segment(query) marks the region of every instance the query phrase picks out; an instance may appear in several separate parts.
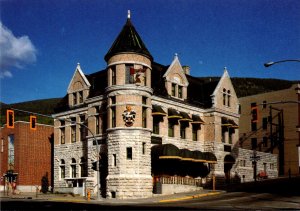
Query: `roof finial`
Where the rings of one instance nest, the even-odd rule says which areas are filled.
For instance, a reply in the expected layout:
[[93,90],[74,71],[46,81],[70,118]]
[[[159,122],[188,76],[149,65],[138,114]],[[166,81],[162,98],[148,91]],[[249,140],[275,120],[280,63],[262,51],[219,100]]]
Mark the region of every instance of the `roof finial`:
[[225,65],[224,70],[224,72],[227,71],[227,67]]
[[130,10],[128,10],[128,13],[127,18],[130,19],[131,13],[130,15]]
[[176,52],[174,55],[174,58],[178,58],[178,54]]

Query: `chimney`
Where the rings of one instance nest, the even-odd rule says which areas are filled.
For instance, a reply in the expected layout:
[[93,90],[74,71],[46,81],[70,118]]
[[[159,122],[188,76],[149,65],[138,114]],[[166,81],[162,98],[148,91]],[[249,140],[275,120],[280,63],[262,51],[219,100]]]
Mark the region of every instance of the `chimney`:
[[190,75],[190,67],[186,65],[181,67],[183,68],[185,74],[188,75]]

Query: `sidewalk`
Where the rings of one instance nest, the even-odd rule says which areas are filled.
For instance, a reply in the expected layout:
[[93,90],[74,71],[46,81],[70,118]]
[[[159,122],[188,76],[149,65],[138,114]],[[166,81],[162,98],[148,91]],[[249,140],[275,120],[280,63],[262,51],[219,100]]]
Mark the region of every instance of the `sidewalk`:
[[154,194],[153,197],[146,198],[132,199],[110,199],[102,198],[97,200],[93,195],[89,201],[83,196],[67,194],[55,194],[47,193],[49,194],[38,193],[38,194],[30,192],[31,193],[21,193],[16,195],[12,195],[6,196],[2,191],[0,194],[0,201],[2,198],[17,199],[27,199],[42,200],[59,201],[79,203],[85,203],[89,202],[90,203],[113,204],[115,203],[120,204],[128,204],[151,203],[163,203],[179,201],[186,200],[190,200],[194,198],[198,198],[216,195],[220,194],[224,191],[222,191],[200,190],[202,191],[189,192],[172,194],[170,195],[166,195]]

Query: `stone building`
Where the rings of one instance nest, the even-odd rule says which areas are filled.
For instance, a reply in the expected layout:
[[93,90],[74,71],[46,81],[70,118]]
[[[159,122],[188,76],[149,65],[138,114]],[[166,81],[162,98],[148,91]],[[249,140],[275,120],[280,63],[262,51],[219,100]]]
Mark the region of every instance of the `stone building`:
[[[54,169],[55,191],[72,191],[84,195],[88,188],[96,195],[98,182],[103,197],[114,198],[131,198],[150,197],[154,193],[167,193],[192,190],[209,185],[213,174],[217,179],[219,183],[230,182],[235,179],[240,181],[243,175],[245,180],[254,179],[248,177],[252,164],[248,163],[241,167],[237,164],[240,154],[244,156],[251,155],[252,151],[239,149],[237,145],[239,137],[239,103],[226,67],[219,82],[208,82],[192,76],[188,66],[182,66],[176,54],[171,64],[166,66],[155,62],[153,58],[133,25],[129,16],[123,28],[104,58],[107,63],[106,69],[88,75],[84,74],[79,63],[76,68],[67,90],[67,94],[57,107],[55,117],[55,165]],[[99,172],[93,170],[93,164],[100,159]],[[276,156],[270,154],[267,162],[276,162]],[[270,169],[270,175],[276,175],[277,169]]]
[[[262,152],[272,153],[278,155],[278,163],[279,175],[289,176],[289,171],[291,175],[300,175],[300,160],[299,162],[300,154],[300,150],[298,150],[300,143],[300,132],[299,128],[300,122],[300,106],[299,104],[300,94],[299,90],[300,86],[299,84],[295,84],[289,88],[255,95],[239,98],[241,106],[240,129],[240,147],[255,150]],[[253,117],[253,111],[256,118],[254,121]]]
[[12,183],[16,181],[16,190],[23,192],[35,192],[37,187],[41,188],[43,178],[48,181],[49,186],[53,186],[52,177],[53,132],[54,132],[53,126],[40,124],[36,124],[36,130],[31,130],[29,122],[17,121],[14,124],[14,128],[9,128],[5,125],[0,128],[1,147],[0,160],[1,190],[7,190],[9,186],[11,187]]

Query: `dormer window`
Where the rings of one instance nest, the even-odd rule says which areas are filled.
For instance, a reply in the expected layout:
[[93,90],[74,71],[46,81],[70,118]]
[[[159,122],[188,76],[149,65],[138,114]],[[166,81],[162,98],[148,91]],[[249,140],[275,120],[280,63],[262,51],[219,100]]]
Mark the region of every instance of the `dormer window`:
[[224,87],[223,92],[223,105],[229,107],[231,106],[231,101],[230,103],[231,99],[231,94],[230,90],[226,90]]
[[176,95],[176,90],[175,92],[176,88],[176,84],[174,83],[172,83],[172,96],[175,97]]
[[73,105],[76,105],[77,103],[77,93],[73,93]]
[[183,98],[182,91],[182,86],[178,85],[178,98]]

